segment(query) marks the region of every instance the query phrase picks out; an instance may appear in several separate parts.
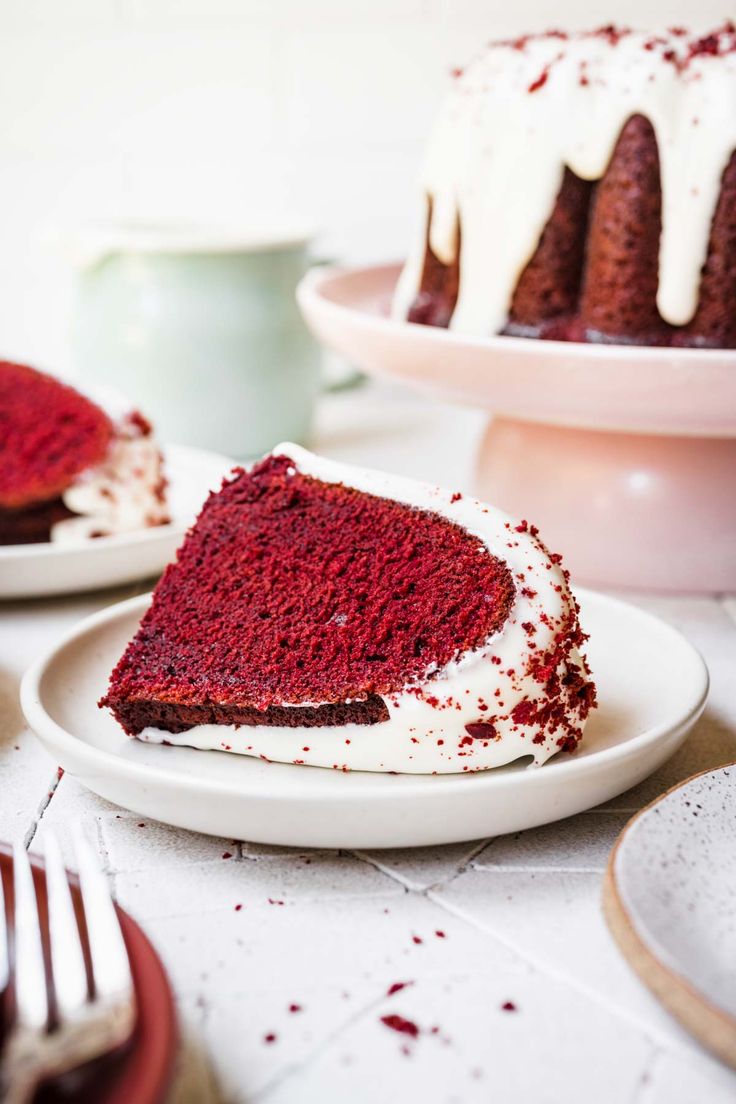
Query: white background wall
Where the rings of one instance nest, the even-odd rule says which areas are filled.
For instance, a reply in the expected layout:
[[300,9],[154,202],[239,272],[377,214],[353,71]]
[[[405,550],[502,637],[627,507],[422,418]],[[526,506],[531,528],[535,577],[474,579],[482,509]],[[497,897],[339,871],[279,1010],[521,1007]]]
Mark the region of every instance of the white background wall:
[[310,215],[324,231],[320,244],[325,252],[352,260],[388,259],[403,255],[411,224],[415,179],[424,141],[451,67],[462,64],[488,37],[554,26],[589,26],[613,21],[647,27],[684,22],[704,28],[736,12],[735,0],[566,0],[552,5],[541,0],[0,0],[0,356],[22,359],[53,369],[68,369],[67,335],[71,282],[67,262],[42,243],[45,228],[97,217],[181,217],[248,222],[265,209]]

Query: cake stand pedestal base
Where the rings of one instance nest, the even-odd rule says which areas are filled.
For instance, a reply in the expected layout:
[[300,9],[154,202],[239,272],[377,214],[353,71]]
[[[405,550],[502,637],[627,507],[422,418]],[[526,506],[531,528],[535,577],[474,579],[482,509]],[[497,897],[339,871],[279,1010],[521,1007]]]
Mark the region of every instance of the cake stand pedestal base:
[[532,518],[552,550],[561,552],[576,582],[676,592],[733,592],[736,588],[736,438],[649,435],[543,425],[499,416],[489,423],[478,455],[475,490],[478,496],[517,517]]

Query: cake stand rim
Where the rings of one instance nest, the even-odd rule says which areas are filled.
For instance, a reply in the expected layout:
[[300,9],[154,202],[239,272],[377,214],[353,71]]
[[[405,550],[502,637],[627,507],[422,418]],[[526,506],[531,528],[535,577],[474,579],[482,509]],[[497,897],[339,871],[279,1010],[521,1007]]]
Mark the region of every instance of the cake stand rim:
[[[318,266],[307,271],[297,288],[297,302],[315,338],[356,362],[369,373],[430,392],[462,405],[479,406],[505,419],[616,433],[681,437],[736,438],[736,350],[650,347],[609,343],[593,344],[540,340],[502,335],[482,338],[459,335],[449,330],[392,319],[376,305],[388,302],[401,266],[398,262],[362,266],[340,265]],[[467,372],[467,360],[483,362],[484,388],[458,382],[458,370]],[[691,383],[680,399],[679,413],[668,416],[659,408],[665,399],[671,402],[674,388]],[[603,404],[617,401],[629,405],[629,410],[601,410]],[[529,381],[546,385],[541,395],[528,396]],[[564,391],[562,404],[554,402],[553,390]],[[509,368],[522,373],[518,382],[509,377]],[[422,360],[422,373],[410,367]],[[588,394],[580,395],[581,382]]]

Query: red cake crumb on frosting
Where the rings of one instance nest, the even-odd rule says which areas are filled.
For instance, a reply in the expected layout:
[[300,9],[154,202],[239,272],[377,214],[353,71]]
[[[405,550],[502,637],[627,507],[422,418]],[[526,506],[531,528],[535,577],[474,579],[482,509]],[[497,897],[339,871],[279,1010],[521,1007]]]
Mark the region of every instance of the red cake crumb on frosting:
[[107,452],[113,433],[112,422],[102,410],[72,388],[49,376],[23,365],[0,361],[0,509],[17,509],[55,500],[74,480],[79,473],[101,461]]
[[113,675],[103,704],[109,706],[128,733],[136,734],[149,724],[177,732],[201,723],[274,724],[282,725],[372,723],[387,718],[381,695],[396,691],[480,645],[505,624],[516,590],[508,567],[489,553],[480,540],[447,518],[337,483],[324,483],[298,471],[288,457],[272,455],[247,472],[241,470],[208,503],[158,587],[152,605]]

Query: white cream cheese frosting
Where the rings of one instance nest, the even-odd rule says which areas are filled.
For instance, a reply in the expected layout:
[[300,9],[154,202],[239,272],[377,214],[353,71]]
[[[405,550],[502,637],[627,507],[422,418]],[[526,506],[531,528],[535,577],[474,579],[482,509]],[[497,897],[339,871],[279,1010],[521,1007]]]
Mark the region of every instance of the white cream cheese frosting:
[[420,681],[384,697],[389,719],[375,724],[308,727],[200,725],[176,735],[153,727],[142,730],[140,740],[247,754],[268,760],[340,769],[408,773],[456,773],[493,768],[528,755],[538,765],[581,736],[586,710],[580,691],[586,668],[573,642],[577,631],[576,607],[558,557],[549,554],[527,522],[517,523],[501,512],[470,497],[381,472],[346,466],[314,455],[291,443],[275,447],[273,455],[287,455],[299,471],[327,483],[337,483],[443,516],[479,539],[490,553],[506,564],[514,580],[515,595],[506,624],[479,647],[439,670],[429,668]]
[[[430,247],[445,265],[457,259],[459,222],[461,233],[459,295],[449,327],[457,332],[480,336],[498,333],[504,326],[518,278],[533,255],[554,205],[566,166],[585,181],[602,178],[622,128],[632,115],[645,115],[654,129],[660,158],[662,213],[657,303],[662,319],[676,326],[690,322],[697,307],[700,279],[722,176],[736,144],[736,29],[727,26],[701,40],[677,28],[658,34],[604,29],[595,33],[530,35],[513,42],[492,42],[456,78],[432,134],[421,180],[424,210],[431,201]],[[426,215],[399,282],[394,300],[394,316],[405,319],[420,286],[427,234]]]
[[134,412],[113,413],[108,409],[114,425],[114,434],[107,453],[102,462],[82,472],[61,496],[64,505],[76,515],[58,522],[51,528],[51,541],[60,544],[71,544],[97,537],[132,532],[165,523],[168,519],[161,456],[157,443],[147,422]]

